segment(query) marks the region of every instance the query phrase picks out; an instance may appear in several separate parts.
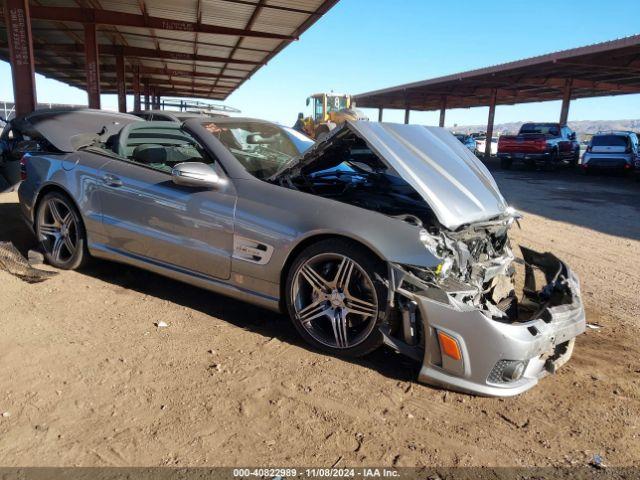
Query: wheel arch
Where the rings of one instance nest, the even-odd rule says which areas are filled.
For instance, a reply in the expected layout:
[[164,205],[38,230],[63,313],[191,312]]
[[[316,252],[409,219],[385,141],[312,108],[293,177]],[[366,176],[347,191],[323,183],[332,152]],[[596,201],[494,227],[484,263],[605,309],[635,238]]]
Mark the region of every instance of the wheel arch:
[[33,205],[33,212],[32,225],[35,232],[36,213],[41,202],[45,195],[51,192],[56,192],[61,194],[67,197],[78,213],[83,223],[85,223],[85,219],[83,218],[82,213],[76,201],[73,197],[68,190],[61,185],[57,183],[47,183],[39,189],[36,194],[35,199]]
[[280,308],[283,313],[287,311],[285,303],[286,295],[285,289],[286,287],[286,280],[290,270],[295,260],[304,249],[318,242],[331,239],[348,241],[361,247],[379,261],[385,264],[385,261],[380,254],[371,247],[362,241],[349,236],[335,233],[318,233],[301,239],[291,250],[287,256],[280,273]]

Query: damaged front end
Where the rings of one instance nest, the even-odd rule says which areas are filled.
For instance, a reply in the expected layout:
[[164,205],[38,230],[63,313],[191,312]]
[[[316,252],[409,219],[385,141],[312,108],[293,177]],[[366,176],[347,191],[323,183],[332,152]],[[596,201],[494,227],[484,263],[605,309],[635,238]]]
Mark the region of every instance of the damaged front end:
[[[532,387],[543,376],[558,369],[571,355],[575,337],[585,330],[585,318],[577,279],[565,264],[549,253],[540,254],[521,247],[525,277],[521,296],[516,293],[518,262],[511,249],[508,231],[519,215],[507,205],[487,168],[450,133],[441,128],[361,122],[347,122],[272,179],[279,185],[386,215],[415,228],[417,249],[425,248],[424,258],[419,254],[410,257],[415,264],[400,264],[388,259],[388,277],[377,279],[386,285],[389,293],[387,314],[380,328],[387,345],[421,362],[420,381],[457,390],[492,396],[516,395]],[[541,289],[536,288],[535,271],[545,278]]]
[[[465,392],[490,396],[510,396],[519,394],[534,386],[542,376],[553,373],[570,358],[576,336],[585,331],[585,315],[581,300],[578,280],[566,265],[550,253],[540,253],[521,247],[524,266],[524,283],[521,300],[516,296],[514,259],[507,237],[507,230],[511,220],[474,226],[461,232],[426,238],[425,244],[442,258],[443,262],[433,270],[389,263],[389,307],[400,316],[381,328],[386,343],[397,351],[422,362],[419,378],[420,382]],[[536,269],[544,276],[544,286],[536,288]]]

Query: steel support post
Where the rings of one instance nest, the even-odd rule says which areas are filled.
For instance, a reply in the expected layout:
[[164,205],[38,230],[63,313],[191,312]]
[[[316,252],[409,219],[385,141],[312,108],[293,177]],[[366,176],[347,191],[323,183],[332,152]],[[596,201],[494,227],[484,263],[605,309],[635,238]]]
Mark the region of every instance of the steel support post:
[[490,100],[488,120],[487,127],[485,148],[484,157],[487,161],[491,155],[491,150],[493,131],[494,127],[495,113],[497,97],[497,89],[493,88],[491,92],[491,96]]
[[85,42],[84,46],[85,58],[86,87],[88,96],[88,102],[89,108],[100,109],[100,71],[98,45],[96,35],[96,23],[84,24],[84,36]]
[[28,0],[5,0],[3,13],[7,35],[12,75],[15,108],[16,116],[24,115],[35,110],[37,105],[32,36]]

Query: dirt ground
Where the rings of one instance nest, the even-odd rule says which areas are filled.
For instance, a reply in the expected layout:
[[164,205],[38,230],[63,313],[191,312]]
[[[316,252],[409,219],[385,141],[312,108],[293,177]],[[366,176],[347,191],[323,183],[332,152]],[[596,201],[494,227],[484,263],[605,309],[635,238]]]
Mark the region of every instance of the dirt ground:
[[[640,288],[640,186],[622,178],[584,178],[569,174],[519,171],[495,174],[506,198],[525,213],[521,230],[513,229],[514,242],[556,254],[579,274],[589,322],[603,326],[578,337],[573,359],[556,375],[545,378],[536,388],[518,397],[506,399],[479,398],[435,389],[414,382],[417,366],[386,349],[353,363],[307,350],[284,317],[133,268],[100,262],[81,272],[63,272],[45,283],[29,285],[0,270],[0,414],[0,460],[4,466],[197,466],[426,466],[556,466],[587,465],[596,453],[609,465],[640,466],[640,329],[638,292]],[[0,195],[0,240],[12,240],[24,253],[34,241],[19,219],[16,193]],[[153,325],[161,320],[170,325],[164,329]]]

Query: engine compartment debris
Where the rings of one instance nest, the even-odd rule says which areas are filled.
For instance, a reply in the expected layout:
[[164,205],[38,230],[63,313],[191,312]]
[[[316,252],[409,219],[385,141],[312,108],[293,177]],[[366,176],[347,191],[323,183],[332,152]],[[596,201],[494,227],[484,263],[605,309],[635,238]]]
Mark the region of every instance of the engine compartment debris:
[[10,242],[0,242],[0,268],[17,277],[29,283],[36,283],[44,281],[58,274],[58,272],[39,269],[33,267],[22,255],[14,245]]

